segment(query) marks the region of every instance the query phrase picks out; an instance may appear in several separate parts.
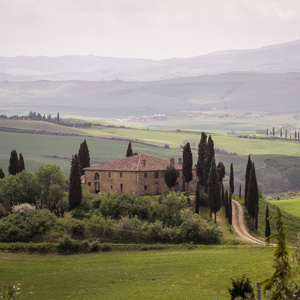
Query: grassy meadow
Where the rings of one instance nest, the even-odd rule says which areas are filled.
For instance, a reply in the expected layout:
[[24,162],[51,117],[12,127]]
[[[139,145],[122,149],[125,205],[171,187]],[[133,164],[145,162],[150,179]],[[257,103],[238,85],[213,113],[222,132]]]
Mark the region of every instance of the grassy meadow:
[[165,250],[153,251],[116,251],[106,253],[64,256],[58,255],[46,255],[48,256],[22,254],[0,253],[0,261],[1,279],[7,283],[21,283],[23,295],[30,291],[29,299],[202,299],[209,300],[228,295],[228,289],[231,285],[231,278],[236,278],[246,274],[253,284],[264,279],[272,274],[272,258],[273,248],[249,247],[200,246],[188,251],[186,246],[175,246]]
[[270,203],[277,206],[282,210],[292,215],[300,218],[300,198],[296,198],[298,199],[289,199],[279,200],[275,200],[267,201]]

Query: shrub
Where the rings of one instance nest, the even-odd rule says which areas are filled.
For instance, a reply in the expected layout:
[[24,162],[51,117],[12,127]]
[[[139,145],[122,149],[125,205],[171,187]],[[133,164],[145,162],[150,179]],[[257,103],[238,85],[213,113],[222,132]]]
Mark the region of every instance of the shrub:
[[57,251],[60,253],[67,253],[65,254],[75,253],[79,251],[79,243],[76,241],[67,236],[66,236],[62,239],[61,239],[57,246]]
[[115,221],[110,218],[105,219],[100,215],[93,215],[91,218],[86,221],[86,225],[87,229],[89,235],[93,237],[112,237],[114,233],[114,231]]
[[11,214],[4,218],[0,219],[0,242],[26,242],[30,241],[34,238],[43,234],[51,228],[56,223],[56,218],[50,211],[46,210],[31,210],[21,213]]
[[235,280],[231,278],[232,282],[233,288],[229,289],[229,292],[231,299],[250,299],[248,300],[254,299],[254,293],[253,288],[249,279],[250,278],[245,278],[245,275],[243,275],[242,278],[239,278]]
[[29,210],[33,210],[36,209],[35,205],[32,205],[28,203],[24,203],[19,205],[14,205],[12,208],[12,213],[21,213]]
[[91,252],[99,252],[100,248],[99,243],[96,241],[92,243],[90,249]]

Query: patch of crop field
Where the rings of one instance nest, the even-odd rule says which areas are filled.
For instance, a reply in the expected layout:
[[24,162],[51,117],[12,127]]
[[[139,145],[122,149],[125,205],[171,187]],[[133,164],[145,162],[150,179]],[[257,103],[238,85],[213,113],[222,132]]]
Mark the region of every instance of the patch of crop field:
[[21,129],[25,130],[29,130],[44,131],[61,133],[76,134],[82,134],[81,130],[76,128],[68,127],[60,125],[53,123],[41,121],[16,120],[10,119],[0,119],[0,127],[11,128]]
[[[0,166],[4,171],[6,175],[11,151],[15,149],[18,153],[22,153],[24,157],[26,170],[33,172],[37,169],[39,165],[54,164],[59,165],[66,176],[69,176],[70,166],[72,155],[78,153],[80,144],[85,138],[88,144],[91,160],[91,164],[93,165],[125,157],[128,145],[128,141],[113,140],[112,138],[105,139],[89,137],[73,136],[46,135],[40,134],[25,134],[6,132],[0,132],[1,147],[0,156]],[[135,152],[141,153],[165,159],[169,159],[172,157],[178,158],[182,155],[180,149],[167,149],[163,147],[157,147],[145,144],[135,143],[133,148]]]
[[291,199],[279,200],[275,200],[267,201],[270,203],[277,206],[282,210],[292,215],[300,218],[300,198],[296,198],[298,199]]
[[177,249],[153,251],[116,251],[104,253],[65,256],[55,255],[33,255],[0,253],[1,280],[8,284],[21,283],[22,295],[31,290],[30,299],[140,299],[215,299],[228,295],[228,289],[231,285],[231,278],[241,277],[244,273],[249,278],[253,284],[264,279],[272,274],[273,255],[274,249],[267,247],[198,246],[191,250]]

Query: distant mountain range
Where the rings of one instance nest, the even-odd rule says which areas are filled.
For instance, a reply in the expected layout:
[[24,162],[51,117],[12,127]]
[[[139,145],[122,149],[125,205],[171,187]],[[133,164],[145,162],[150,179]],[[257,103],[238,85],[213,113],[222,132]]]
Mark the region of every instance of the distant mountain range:
[[36,81],[40,80],[63,81],[75,80],[94,81],[116,80],[133,81],[149,81],[205,75],[212,75],[233,72],[252,72],[277,73],[300,72],[300,40],[283,44],[270,46],[257,49],[224,51],[188,58],[176,58],[158,61],[141,59],[130,59],[90,56],[32,57],[23,56],[13,57],[0,57],[0,81]]

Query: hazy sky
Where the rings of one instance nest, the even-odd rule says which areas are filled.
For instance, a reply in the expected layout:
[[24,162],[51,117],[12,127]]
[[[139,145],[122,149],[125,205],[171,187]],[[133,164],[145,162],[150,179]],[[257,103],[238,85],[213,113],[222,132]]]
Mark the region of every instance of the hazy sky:
[[132,57],[161,59],[175,57],[189,57],[220,50],[254,48],[274,44],[292,41],[300,39],[300,0],[0,0],[0,56],[30,55],[34,56],[41,55],[52,56],[76,54],[81,55],[94,55],[118,57]]

